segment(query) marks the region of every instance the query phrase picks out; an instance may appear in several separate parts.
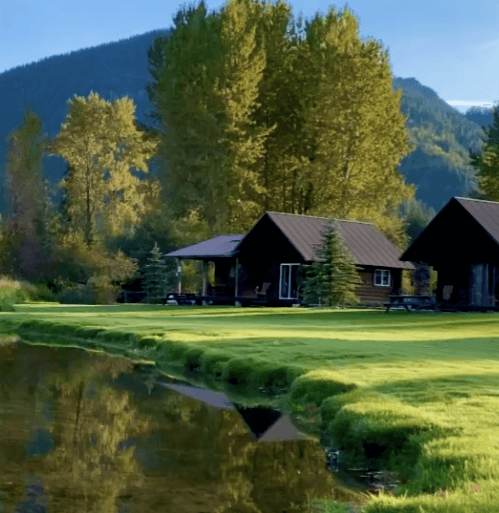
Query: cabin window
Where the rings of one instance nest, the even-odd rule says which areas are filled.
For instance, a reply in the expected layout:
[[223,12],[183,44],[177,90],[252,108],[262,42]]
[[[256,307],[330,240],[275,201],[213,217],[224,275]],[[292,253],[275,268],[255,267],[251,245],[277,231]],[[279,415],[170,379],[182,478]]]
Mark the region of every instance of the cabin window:
[[377,286],[383,286],[388,287],[391,283],[391,279],[390,272],[391,271],[387,270],[376,269],[375,271],[374,278],[374,284]]
[[298,278],[298,272],[300,264],[281,264],[280,269],[280,280],[279,299],[297,299],[298,295],[298,288],[297,284]]

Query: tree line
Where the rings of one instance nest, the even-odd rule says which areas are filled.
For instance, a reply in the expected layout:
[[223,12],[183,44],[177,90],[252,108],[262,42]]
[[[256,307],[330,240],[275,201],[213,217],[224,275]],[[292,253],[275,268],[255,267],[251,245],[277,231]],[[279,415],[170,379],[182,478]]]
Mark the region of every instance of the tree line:
[[289,5],[282,0],[274,4],[243,0],[233,0],[217,12],[209,13],[202,1],[198,6],[181,9],[174,20],[174,28],[170,37],[158,38],[149,54],[153,80],[148,89],[158,125],[162,130],[159,155],[165,202],[171,205],[174,216],[184,216],[195,209],[206,220],[212,233],[246,231],[262,211],[267,210],[373,221],[395,241],[403,244],[403,224],[397,214],[399,203],[413,198],[414,190],[405,184],[397,168],[402,158],[410,151],[404,116],[400,112],[401,91],[393,92],[388,54],[377,41],[360,39],[357,20],[348,9],[338,12],[333,8],[325,15],[316,15],[310,22],[294,18]]
[[[29,110],[21,127],[10,135],[7,169],[10,215],[1,224],[2,271],[34,281],[45,282],[55,289],[104,301],[116,296],[120,284],[136,279],[156,243],[165,251],[219,234],[245,232],[265,210],[372,222],[402,250],[409,242],[407,219],[412,216],[413,234],[432,214],[414,203],[414,188],[406,184],[398,170],[400,162],[413,148],[405,125],[406,119],[400,112],[401,91],[393,91],[388,53],[377,40],[360,40],[356,17],[346,8],[338,13],[334,8],[307,21],[294,17],[290,5],[281,0],[274,4],[253,0],[231,0],[217,11],[209,13],[204,3],[179,9],[168,37],[157,37],[148,54],[151,82],[147,90],[153,109],[151,127],[136,123],[134,102],[126,97],[109,102],[94,94],[69,99],[67,117],[55,139],[43,137],[42,122]],[[60,205],[55,205],[41,169],[44,154],[62,155],[68,168],[58,187],[64,198]],[[148,172],[151,162],[156,161],[159,172],[154,178]],[[494,153],[489,151],[480,164],[492,162]],[[195,275],[194,267],[187,268],[187,278]],[[399,214],[406,204],[406,217]]]

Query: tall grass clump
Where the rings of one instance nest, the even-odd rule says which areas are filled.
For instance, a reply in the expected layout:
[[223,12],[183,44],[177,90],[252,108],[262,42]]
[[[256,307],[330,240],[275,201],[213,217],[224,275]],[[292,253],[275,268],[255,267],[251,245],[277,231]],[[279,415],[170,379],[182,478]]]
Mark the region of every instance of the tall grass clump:
[[206,350],[201,358],[201,372],[205,380],[209,383],[213,383],[221,380],[224,373],[224,369],[227,363],[233,357],[221,351],[211,350]]
[[348,392],[358,387],[343,376],[335,371],[323,370],[314,370],[300,376],[293,383],[290,389],[290,394],[291,403],[297,405],[313,404],[319,407],[323,400],[331,396]]
[[36,287],[26,282],[13,279],[6,276],[0,276],[0,311],[14,311],[13,305],[17,303],[31,302],[36,295]]
[[250,378],[250,383],[253,388],[268,393],[283,392],[287,392],[292,384],[303,372],[301,369],[295,366],[280,365],[267,362],[262,362],[259,366],[255,368]]

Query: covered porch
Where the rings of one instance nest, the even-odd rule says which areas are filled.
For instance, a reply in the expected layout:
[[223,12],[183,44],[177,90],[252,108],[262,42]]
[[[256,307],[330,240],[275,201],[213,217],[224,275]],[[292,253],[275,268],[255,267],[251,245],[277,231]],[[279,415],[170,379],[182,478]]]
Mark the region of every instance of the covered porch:
[[178,267],[176,291],[178,295],[182,297],[182,261],[188,259],[201,261],[201,285],[194,298],[196,304],[226,304],[247,306],[252,305],[285,306],[299,303],[298,292],[298,282],[301,264],[293,262],[287,263],[277,263],[268,256],[260,254],[260,258],[256,258],[253,253],[243,254],[238,249],[239,242],[243,239],[243,235],[230,235],[216,237],[189,247],[169,253],[165,256],[176,258]]
[[438,273],[438,286],[436,292],[437,300],[441,301],[445,308],[452,310],[473,310],[478,311],[499,310],[499,267],[494,263],[457,263],[434,266]]

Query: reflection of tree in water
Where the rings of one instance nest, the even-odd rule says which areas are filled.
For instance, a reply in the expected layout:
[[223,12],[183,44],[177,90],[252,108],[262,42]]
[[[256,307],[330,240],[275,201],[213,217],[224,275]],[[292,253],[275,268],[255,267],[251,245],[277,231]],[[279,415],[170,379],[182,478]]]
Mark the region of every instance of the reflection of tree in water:
[[30,478],[26,486],[24,496],[22,500],[15,509],[15,513],[48,513],[47,505],[48,501],[48,498],[43,485],[40,479],[35,477],[36,478]]
[[226,418],[221,431],[226,433],[219,438],[219,448],[225,448],[227,456],[221,459],[221,468],[225,493],[225,501],[215,512],[220,513],[252,512],[265,513],[273,513],[284,510],[288,513],[305,511],[309,493],[313,496],[327,496],[341,500],[346,499],[336,485],[335,478],[325,469],[325,458],[323,450],[315,440],[258,442],[253,440],[249,443],[243,433],[246,428],[230,416],[230,412],[224,412]]
[[[130,482],[139,483],[143,472],[134,457],[134,447],[121,448],[121,442],[148,429],[150,420],[139,417],[127,391],[115,390],[107,383],[109,376],[132,372],[133,362],[96,353],[90,355],[81,350],[19,345],[0,346],[0,482],[5,483],[6,505],[17,504],[16,511],[44,511],[37,502],[36,487],[43,486],[49,498],[49,509],[52,513],[110,512],[116,511],[117,497]],[[49,453],[31,450],[33,431],[50,438]],[[41,481],[25,485],[22,481],[26,474],[41,477]]]
[[[308,492],[316,497],[334,492],[334,478],[326,470],[324,453],[317,442],[308,440],[296,442],[255,442],[238,412],[215,409],[154,384],[147,388],[132,370],[132,362],[99,354],[88,354],[79,350],[18,345],[5,349],[0,346],[0,504],[3,483],[12,483],[6,488],[5,512],[14,513],[14,506],[27,508],[36,498],[25,485],[23,475],[40,476],[49,502],[48,511],[55,513],[99,512],[112,513],[128,503],[132,511],[191,513],[272,513],[285,510],[289,513],[304,511]],[[29,452],[34,427],[51,438],[50,448],[45,451]],[[119,378],[112,384],[109,379],[110,374]]]
[[116,510],[118,495],[131,483],[141,482],[142,472],[135,459],[133,447],[124,448],[120,444],[132,436],[140,434],[149,428],[149,421],[138,416],[129,393],[104,384],[105,376],[110,374],[114,376],[132,371],[133,363],[126,360],[94,355],[90,363],[66,373],[58,373],[47,379],[47,385],[55,390],[57,395],[57,421],[53,433],[56,448],[43,460],[44,482],[51,498],[68,496],[81,499],[77,502],[63,499],[63,510],[68,513],[73,511],[102,512],[111,513]]
[[238,412],[212,409],[200,403],[168,391],[160,404],[146,398],[140,402],[139,410],[160,416],[159,428],[150,439],[138,442],[137,457],[146,466],[147,478],[141,487],[130,489],[138,509],[151,512],[174,511],[178,513],[197,513],[209,511],[217,513],[273,513],[284,510],[289,513],[305,511],[309,492],[314,496],[334,494],[335,478],[325,469],[325,456],[317,441],[305,440],[294,442],[255,442]]
[[30,459],[30,439],[33,435],[33,426],[42,426],[49,430],[49,424],[43,414],[43,408],[50,400],[50,392],[40,385],[45,368],[42,353],[44,348],[31,348],[23,344],[0,345],[0,513],[11,512],[14,504],[21,504],[28,499],[29,486],[24,483],[25,473],[32,474],[36,472],[37,462]]

